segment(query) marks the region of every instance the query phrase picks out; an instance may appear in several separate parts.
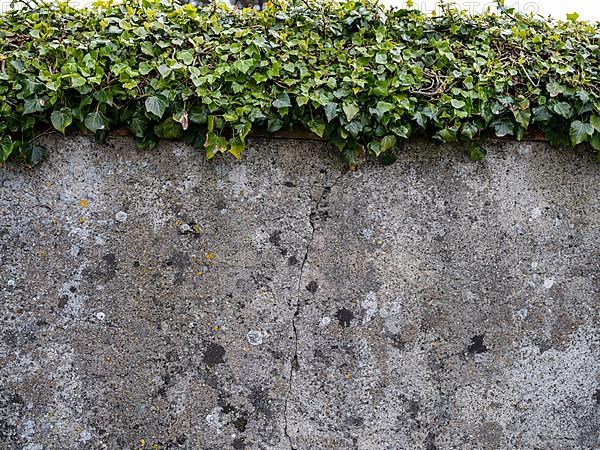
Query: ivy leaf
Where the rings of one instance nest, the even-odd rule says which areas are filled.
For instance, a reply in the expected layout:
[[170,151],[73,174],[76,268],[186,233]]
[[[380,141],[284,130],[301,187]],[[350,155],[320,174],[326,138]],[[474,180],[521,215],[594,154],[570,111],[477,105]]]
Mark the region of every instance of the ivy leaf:
[[307,123],[308,127],[313,133],[314,133],[321,138],[322,138],[327,124],[313,120]]
[[438,131],[438,135],[443,141],[448,142],[456,142],[457,140],[457,130],[455,129],[448,128]]
[[4,136],[0,141],[0,163],[5,163],[10,155],[11,155],[14,149],[14,143],[10,137],[8,136]]
[[189,123],[188,111],[181,111],[174,114],[173,115],[173,120],[179,123],[184,131],[188,129]]
[[140,138],[144,137],[149,124],[146,118],[141,114],[136,112],[129,120],[128,127],[131,132],[135,137]]
[[243,152],[245,148],[245,144],[242,138],[238,136],[236,136],[230,140],[230,144],[229,153],[231,153],[236,159],[240,159]]
[[571,13],[567,13],[566,16],[568,21],[576,22],[579,17],[579,14],[575,12]]
[[531,118],[531,111],[526,111],[518,110],[513,113],[516,121],[519,125],[525,129],[527,129],[529,125]]
[[377,53],[375,58],[375,62],[378,64],[387,64],[388,61],[386,53]]
[[41,99],[35,98],[29,98],[24,100],[24,108],[23,113],[24,115],[31,114],[43,111],[44,109],[43,103],[44,103]]
[[570,135],[571,143],[574,146],[586,141],[594,134],[594,130],[592,125],[576,120],[571,123],[569,134]]
[[278,96],[276,100],[273,101],[273,106],[278,109],[283,108],[287,108],[292,107],[292,105],[289,97],[287,93],[284,92]]
[[376,112],[378,117],[382,117],[385,113],[393,109],[394,105],[390,103],[383,101],[378,101],[376,105]]
[[243,60],[241,59],[236,60],[233,65],[234,69],[235,69],[243,74],[245,74],[251,69],[253,65],[253,61],[251,59],[247,59]]
[[480,161],[484,159],[487,153],[487,152],[480,144],[476,143],[472,143],[469,150],[469,156],[472,161]]
[[297,104],[301,107],[302,106],[308,103],[308,97],[304,96],[297,96],[296,99]]
[[463,101],[458,99],[452,99],[451,102],[452,107],[453,107],[456,109],[462,109],[467,104]]
[[95,112],[89,113],[86,117],[84,121],[84,125],[85,125],[87,129],[94,133],[95,133],[99,130],[104,130],[105,126],[104,120],[100,112]]
[[210,160],[218,153],[224,153],[227,148],[227,142],[225,138],[217,135],[213,132],[209,132],[207,135],[205,144],[206,158]]
[[73,88],[77,88],[85,85],[87,80],[78,74],[71,74],[71,87]]
[[398,125],[390,127],[390,130],[395,133],[398,137],[401,137],[407,139],[410,137],[412,129],[410,125],[411,124],[400,124],[402,125]]
[[352,120],[360,110],[359,107],[355,104],[349,104],[345,103],[341,106],[346,116],[347,121],[351,123]]
[[536,107],[532,109],[533,115],[533,122],[543,122],[541,123],[547,122],[552,118],[552,114],[551,114],[546,106],[539,106],[541,107]]
[[494,127],[495,133],[497,137],[504,137],[508,135],[513,135],[514,131],[514,126],[513,122],[507,119],[500,119],[492,122],[492,126]]
[[380,145],[380,149],[382,153],[394,148],[396,144],[397,139],[396,136],[392,135],[387,135],[382,138]]
[[468,123],[463,124],[461,131],[461,136],[462,136],[470,140],[474,138],[476,136],[478,132],[478,126],[471,122],[466,122]]
[[600,116],[595,115],[591,115],[590,119],[590,123],[593,128],[598,132],[600,132]]
[[183,132],[181,125],[172,118],[168,118],[163,122],[155,126],[154,130],[157,136],[162,138],[169,139],[173,139],[182,138]]
[[208,114],[206,110],[203,108],[196,106],[195,106],[191,108],[190,109],[188,116],[189,121],[198,124],[203,124],[207,123],[208,118]]
[[563,86],[556,82],[551,82],[546,85],[546,90],[547,90],[551,97],[555,97],[562,93],[564,90]]
[[66,128],[71,125],[73,117],[70,109],[63,108],[63,109],[56,111],[51,112],[51,121],[54,128],[64,134]]
[[328,122],[330,122],[335,118],[337,117],[337,103],[332,102],[325,104],[324,108],[326,116]]
[[182,61],[183,61],[183,63],[187,65],[191,65],[193,62],[194,56],[191,50],[183,50],[176,53],[176,57]]
[[160,96],[151,96],[146,99],[145,104],[146,111],[151,113],[158,117],[158,118],[162,118],[164,114],[168,104],[166,97]]
[[555,113],[556,113],[567,119],[571,117],[571,113],[572,109],[569,103],[563,102],[559,102],[555,104],[553,109]]
[[112,106],[113,104],[113,94],[111,90],[107,89],[103,89],[93,94],[94,98],[99,102],[108,104]]
[[41,146],[33,143],[27,143],[24,149],[24,154],[26,163],[30,165],[35,165],[39,163],[45,159],[46,155],[45,149]]
[[[594,149],[600,152],[600,133],[595,133],[590,140],[590,144],[592,147]],[[600,157],[600,153],[599,152],[599,157]]]

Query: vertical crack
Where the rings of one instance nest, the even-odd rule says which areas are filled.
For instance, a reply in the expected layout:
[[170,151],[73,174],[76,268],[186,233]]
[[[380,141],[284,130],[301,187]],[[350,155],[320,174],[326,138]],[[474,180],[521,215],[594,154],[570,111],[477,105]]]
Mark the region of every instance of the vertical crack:
[[296,293],[296,301],[294,307],[295,309],[292,318],[292,328],[294,336],[294,353],[290,365],[288,388],[284,405],[284,433],[292,450],[297,450],[293,444],[291,436],[289,435],[288,422],[288,410],[289,400],[291,395],[293,382],[294,372],[299,369],[298,354],[298,332],[296,324],[296,319],[300,312],[300,302],[301,288],[305,265],[308,259],[309,255],[314,239],[316,227],[315,224],[315,219],[321,204],[327,193],[331,191],[339,182],[345,174],[344,170],[335,179],[331,185],[325,186],[316,201],[312,199],[313,206],[311,208],[309,215],[309,222],[311,227],[311,231],[300,267]]

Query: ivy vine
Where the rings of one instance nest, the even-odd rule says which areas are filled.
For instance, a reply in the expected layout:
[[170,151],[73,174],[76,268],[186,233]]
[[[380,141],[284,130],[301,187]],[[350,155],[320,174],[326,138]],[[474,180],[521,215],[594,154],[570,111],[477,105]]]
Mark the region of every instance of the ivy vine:
[[34,4],[0,15],[0,163],[12,157],[36,164],[46,152],[37,142],[40,135],[54,129],[62,133],[79,129],[104,139],[109,131],[127,127],[141,148],[153,148],[160,138],[182,139],[206,153],[207,159],[226,151],[239,158],[252,128],[271,132],[302,125],[333,145],[353,167],[367,154],[382,156],[398,145],[399,141],[418,134],[449,142],[472,140],[471,157],[479,160],[485,152],[475,143],[488,136],[523,138],[528,129],[536,128],[554,145],[576,145],[586,142],[600,152],[600,23],[583,22],[571,15],[567,21],[552,22],[500,6],[500,12],[472,16],[445,4],[441,15],[433,16],[409,9],[389,10],[370,0],[271,2],[260,11],[231,9],[221,3],[199,9],[163,0],[139,0],[123,3],[102,0],[89,9],[75,9],[65,4]]

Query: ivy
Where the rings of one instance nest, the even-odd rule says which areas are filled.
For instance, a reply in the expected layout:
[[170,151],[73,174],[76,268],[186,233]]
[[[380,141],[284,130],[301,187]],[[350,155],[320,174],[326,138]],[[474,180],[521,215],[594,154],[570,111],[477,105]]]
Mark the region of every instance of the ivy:
[[352,167],[370,154],[389,164],[394,160],[391,150],[416,134],[447,142],[472,141],[468,155],[478,161],[487,154],[480,141],[489,136],[523,138],[528,130],[536,129],[555,145],[589,144],[600,153],[600,23],[583,22],[573,15],[563,22],[549,22],[499,5],[500,12],[472,16],[446,5],[440,15],[430,16],[413,9],[388,10],[370,0],[268,2],[262,11],[230,9],[221,3],[198,9],[161,0],[137,0],[125,3],[101,1],[88,9],[74,9],[63,3],[26,6],[0,15],[0,163],[12,157],[36,164],[47,152],[35,140],[50,129],[63,133],[80,130],[104,139],[109,131],[126,127],[142,148],[152,148],[161,139],[182,139],[205,153],[207,159],[226,152],[240,158],[250,129],[271,133],[294,126],[304,127],[329,142]]

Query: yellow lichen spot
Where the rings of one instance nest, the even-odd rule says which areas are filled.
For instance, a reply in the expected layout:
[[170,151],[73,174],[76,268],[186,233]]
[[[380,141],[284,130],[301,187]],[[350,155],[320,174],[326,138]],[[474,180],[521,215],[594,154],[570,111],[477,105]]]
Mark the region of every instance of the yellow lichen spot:
[[378,240],[377,239],[376,244],[379,246],[383,245],[383,241],[382,240]]
[[201,276],[205,273],[201,271],[197,271],[196,274],[197,276]]
[[49,183],[48,181],[47,186],[50,190],[53,186],[54,185],[50,182]]
[[86,223],[87,222],[87,218],[83,217],[82,216],[79,220],[79,223],[82,224]]
[[144,439],[143,438],[139,440],[139,443],[141,447],[144,447],[146,443]]
[[215,332],[219,330],[219,326],[218,325],[214,325],[212,328]]
[[180,226],[184,223],[180,220],[176,220],[175,223],[176,226]]
[[79,201],[79,206],[83,208],[87,208],[89,205],[89,200],[84,198]]
[[46,252],[44,249],[40,249],[39,252],[39,256],[44,257],[45,257],[47,253]]
[[208,254],[207,252],[206,258],[209,260],[213,260],[216,256],[213,252],[209,252]]
[[348,372],[347,371],[344,375],[344,379],[346,380],[350,379],[350,373]]
[[57,221],[55,217],[53,217],[51,218],[51,222],[53,225],[57,224]]

